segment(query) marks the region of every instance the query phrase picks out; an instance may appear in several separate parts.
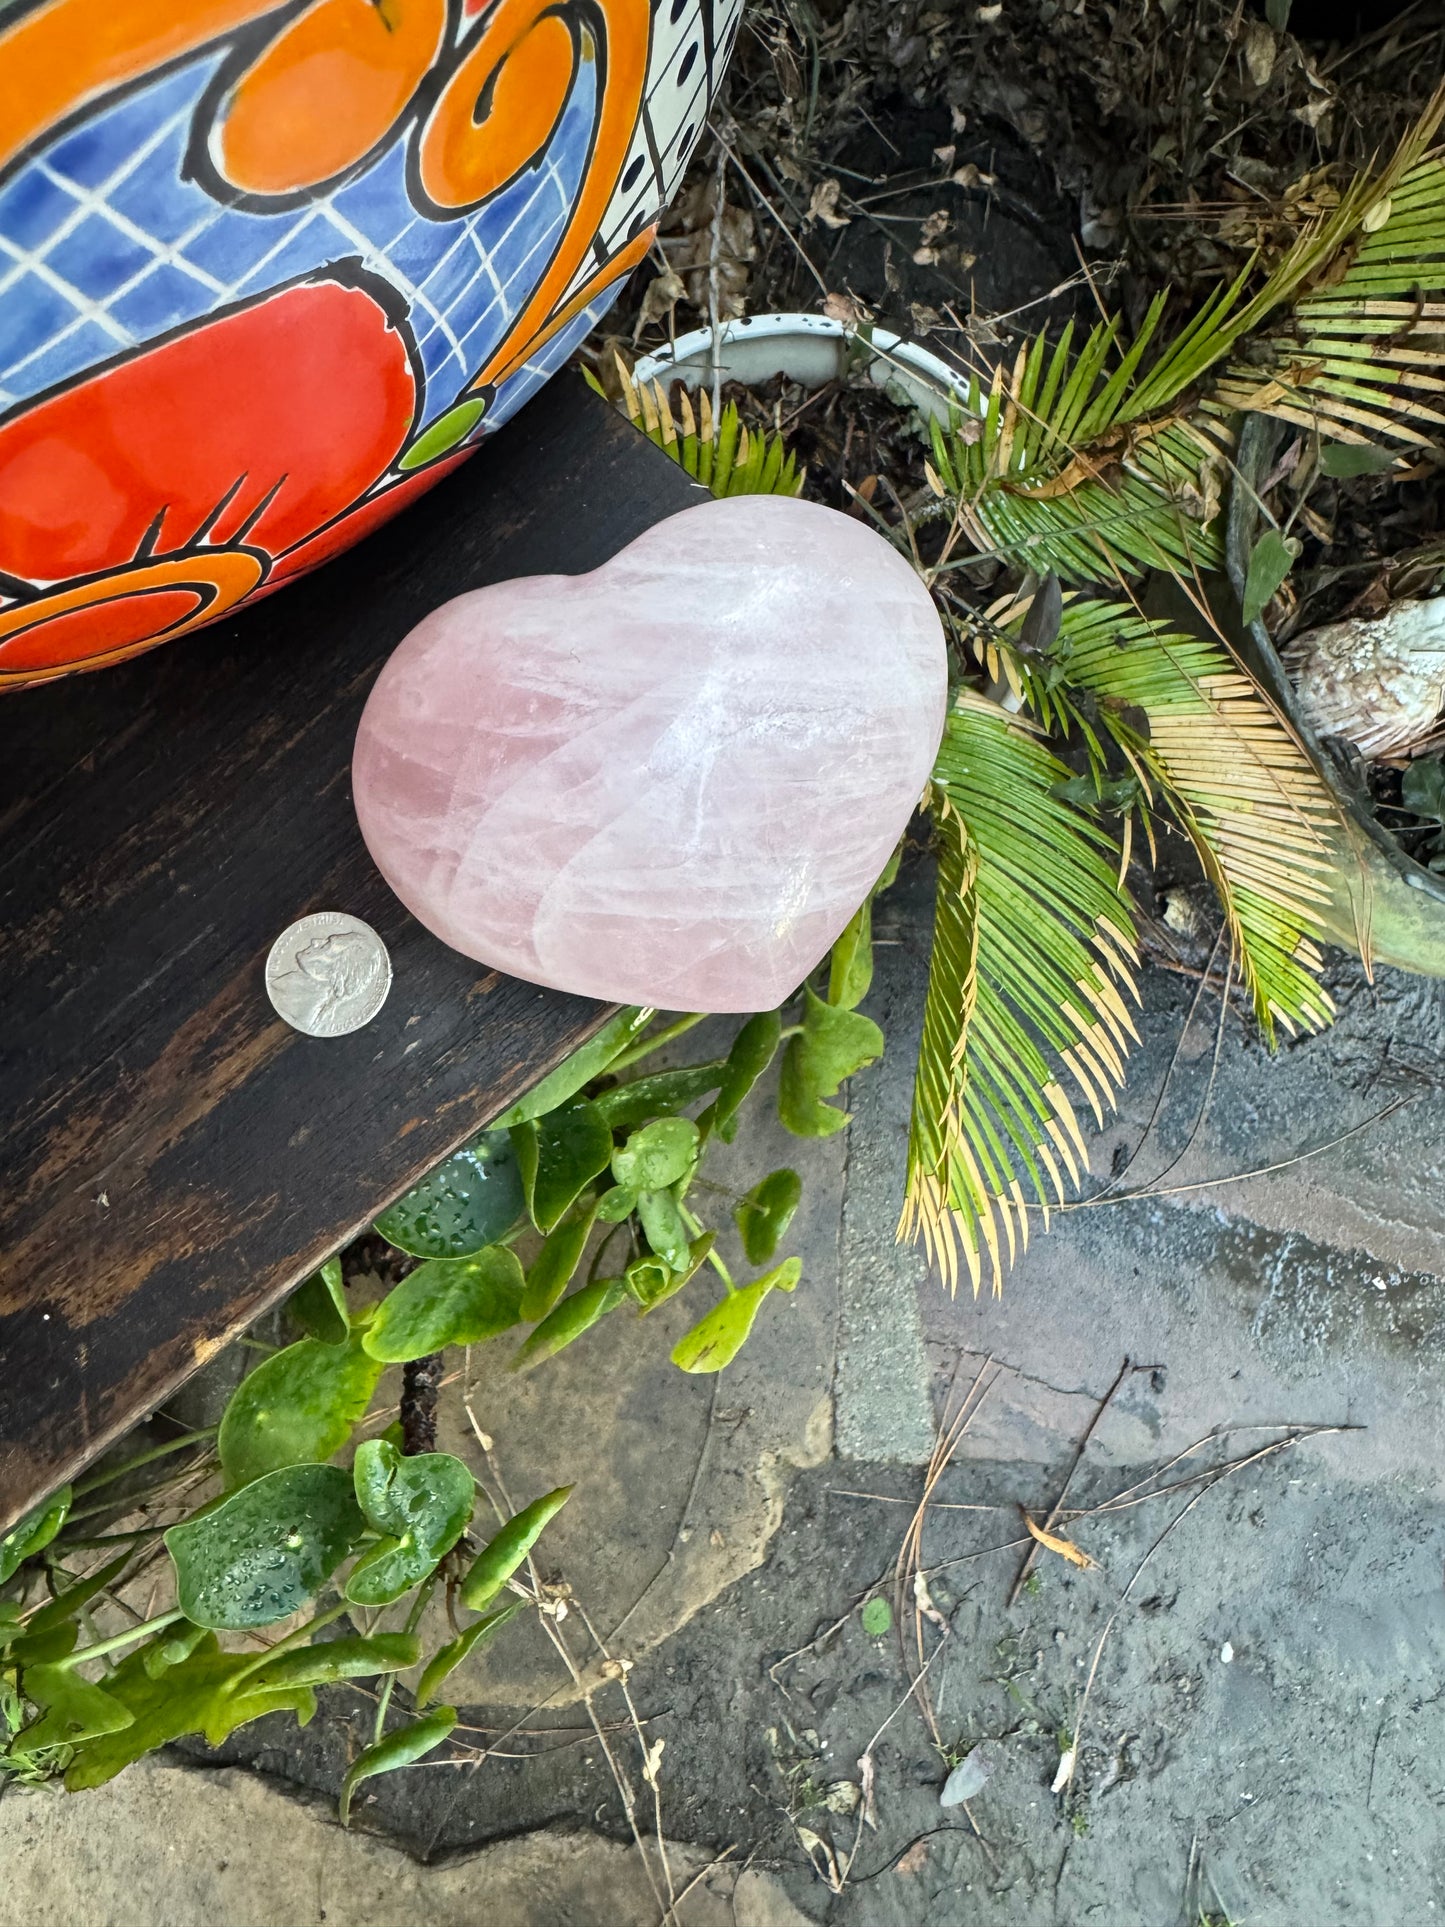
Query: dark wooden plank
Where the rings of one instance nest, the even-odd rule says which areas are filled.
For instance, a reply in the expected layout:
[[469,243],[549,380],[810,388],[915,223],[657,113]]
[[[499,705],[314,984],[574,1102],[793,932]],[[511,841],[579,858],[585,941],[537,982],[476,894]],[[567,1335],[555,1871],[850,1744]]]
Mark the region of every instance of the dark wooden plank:
[[[431,938],[388,893],[362,846],[349,799],[349,757],[360,708],[381,664],[422,614],[462,590],[513,575],[590,570],[657,520],[703,497],[680,470],[570,376],[557,380],[469,463],[361,547],[240,616],[115,669],[9,695],[0,712],[0,1527],[79,1467],[595,1027],[601,1008],[487,973]],[[370,921],[391,948],[394,988],[376,1021],[346,1039],[308,1040],[276,1019],[264,994],[262,964],[273,937],[295,917],[331,906]]]

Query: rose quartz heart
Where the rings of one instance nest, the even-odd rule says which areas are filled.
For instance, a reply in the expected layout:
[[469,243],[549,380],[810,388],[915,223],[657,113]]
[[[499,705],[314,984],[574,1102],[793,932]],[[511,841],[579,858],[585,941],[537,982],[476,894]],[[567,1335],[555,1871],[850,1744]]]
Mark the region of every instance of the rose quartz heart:
[[368,848],[393,890],[429,929],[461,952],[527,980],[615,1002],[731,1013],[776,1007],[820,961],[881,872],[921,794],[941,737],[946,701],[945,645],[938,615],[919,577],[882,537],[841,513],[788,498],[740,497],[703,504],[659,523],[591,575],[520,578],[464,595],[433,612],[406,637],[381,673],[360,722],[353,767],[355,805]]

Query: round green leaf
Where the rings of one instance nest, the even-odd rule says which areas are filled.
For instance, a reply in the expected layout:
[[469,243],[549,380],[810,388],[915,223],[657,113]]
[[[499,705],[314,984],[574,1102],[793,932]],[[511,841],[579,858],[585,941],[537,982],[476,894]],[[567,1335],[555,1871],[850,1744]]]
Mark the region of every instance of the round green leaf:
[[641,1123],[648,1118],[677,1112],[700,1097],[718,1089],[726,1069],[724,1059],[654,1074],[621,1084],[594,1099],[599,1111],[613,1129]]
[[425,1707],[451,1673],[474,1649],[489,1642],[501,1628],[525,1609],[527,1601],[513,1599],[491,1611],[468,1627],[454,1640],[441,1648],[426,1665],[416,1689],[416,1703],[419,1708]]
[[801,1180],[797,1172],[788,1167],[772,1173],[749,1192],[733,1211],[745,1252],[750,1264],[762,1264],[771,1258],[794,1215],[801,1197]]
[[461,1601],[469,1610],[481,1610],[491,1602],[526,1558],[548,1523],[568,1500],[575,1487],[569,1485],[553,1490],[534,1501],[506,1522],[478,1555],[463,1581],[460,1590]]
[[768,1068],[776,1051],[781,1036],[781,1014],[775,1010],[752,1016],[740,1029],[730,1050],[718,1096],[709,1113],[713,1127],[723,1140],[731,1142],[735,1133],[739,1108],[756,1082]]
[[495,1120],[494,1129],[499,1130],[537,1118],[557,1108],[603,1071],[646,1030],[656,1013],[650,1008],[623,1007],[586,1043],[568,1057],[513,1106]]
[[624,1275],[627,1288],[645,1315],[674,1295],[687,1284],[706,1261],[715,1243],[716,1234],[709,1230],[693,1240],[687,1248],[685,1262],[680,1269],[675,1270],[664,1260],[656,1256],[638,1258],[628,1265]]
[[1445,823],[1445,761],[1422,758],[1411,762],[1402,774],[1402,801],[1404,808],[1423,818]]
[[617,1183],[641,1191],[658,1190],[671,1185],[689,1173],[696,1160],[700,1141],[698,1126],[685,1117],[664,1117],[635,1131],[612,1157],[612,1170]]
[[467,1466],[449,1453],[433,1453],[404,1457],[384,1440],[366,1441],[358,1448],[352,1470],[356,1497],[369,1526],[384,1535],[380,1543],[363,1553],[348,1578],[344,1594],[354,1603],[371,1606],[388,1604],[428,1576],[461,1536],[470,1520],[475,1499],[475,1481]]
[[286,1309],[307,1334],[325,1343],[342,1345],[350,1332],[350,1320],[339,1256],[325,1262],[292,1296]]
[[23,1516],[0,1540],[0,1584],[9,1579],[25,1559],[42,1550],[55,1538],[68,1515],[72,1499],[72,1488],[67,1484]]
[[615,1185],[603,1192],[597,1206],[596,1217],[599,1222],[611,1224],[625,1220],[636,1207],[637,1193],[628,1186]]
[[639,1219],[651,1250],[666,1261],[675,1271],[685,1269],[688,1260],[689,1236],[672,1190],[643,1191],[639,1196],[637,1208]]
[[623,1278],[607,1277],[592,1281],[561,1300],[534,1329],[516,1352],[509,1366],[510,1371],[529,1371],[571,1343],[618,1305],[627,1294],[628,1287]]
[[518,1323],[524,1284],[521,1265],[513,1252],[502,1246],[491,1246],[466,1258],[429,1260],[418,1267],[383,1299],[362,1339],[371,1358],[389,1363],[413,1360],[455,1344],[474,1344],[497,1335]]
[[512,1130],[512,1137],[522,1177],[523,1190],[533,1223],[545,1233],[551,1230],[590,1181],[606,1168],[614,1147],[611,1129],[592,1102],[576,1097],[554,1111]]
[[20,1749],[27,1752],[58,1745],[76,1745],[88,1739],[119,1731],[133,1724],[133,1713],[99,1685],[86,1682],[67,1666],[51,1664],[26,1667],[23,1677],[24,1693],[45,1710],[43,1718],[25,1731],[20,1740]]
[[1302,545],[1298,537],[1285,537],[1277,528],[1266,528],[1255,543],[1250,557],[1242,599],[1243,619],[1247,627],[1260,617],[1268,603],[1281,586],[1301,551]]
[[290,1689],[334,1683],[347,1678],[368,1677],[405,1670],[416,1664],[420,1657],[420,1641],[414,1633],[401,1632],[327,1639],[282,1652],[247,1675],[244,1683],[248,1693],[283,1687]]
[[864,1631],[871,1637],[882,1637],[891,1629],[893,1622],[893,1612],[889,1601],[879,1594],[868,1600],[863,1607],[861,1617]]
[[1396,457],[1392,451],[1383,448],[1337,443],[1326,443],[1320,449],[1320,466],[1322,474],[1335,479],[1348,479],[1363,475],[1384,473],[1394,466]]
[[252,1481],[210,1510],[171,1529],[163,1536],[176,1570],[178,1603],[193,1625],[233,1630],[269,1625],[301,1609],[351,1551],[366,1528],[347,1473],[337,1467],[311,1464],[282,1467]]
[[217,1445],[227,1484],[235,1488],[283,1466],[327,1460],[346,1443],[355,1424],[365,1412],[381,1370],[380,1362],[361,1347],[361,1333],[352,1333],[344,1345],[327,1344],[309,1337],[264,1360],[242,1383],[229,1402],[221,1424]]
[[547,1315],[559,1300],[577,1270],[590,1235],[596,1211],[595,1201],[581,1200],[548,1235],[526,1274],[526,1285],[521,1303],[521,1316],[524,1321],[535,1323]]
[[774,1289],[793,1291],[801,1273],[801,1261],[793,1257],[751,1285],[732,1292],[680,1339],[670,1355],[678,1368],[694,1374],[721,1370],[734,1358],[749,1335],[764,1298]]
[[691,1373],[705,1373],[720,1370],[732,1360],[747,1339],[766,1292],[766,1287],[755,1284],[732,1292],[711,1310],[676,1343],[671,1354],[673,1362],[682,1370]]
[[520,1176],[509,1132],[493,1129],[443,1163],[375,1220],[375,1230],[392,1244],[413,1255],[430,1258],[459,1257],[474,1253],[502,1237],[522,1217],[524,1206]]
[[456,1709],[442,1706],[363,1750],[348,1771],[343,1782],[339,1805],[339,1817],[343,1826],[348,1825],[351,1802],[356,1788],[365,1779],[409,1765],[432,1750],[446,1739],[457,1719]]
[[873,971],[871,932],[872,894],[870,893],[833,946],[830,958],[828,1003],[852,1010],[863,1000],[871,986]]
[[779,1115],[784,1126],[796,1136],[819,1137],[830,1136],[849,1122],[849,1114],[820,1100],[837,1093],[845,1079],[883,1054],[884,1038],[877,1024],[860,1013],[824,1002],[807,986],[802,1034],[792,1037],[784,1054],[779,1091]]

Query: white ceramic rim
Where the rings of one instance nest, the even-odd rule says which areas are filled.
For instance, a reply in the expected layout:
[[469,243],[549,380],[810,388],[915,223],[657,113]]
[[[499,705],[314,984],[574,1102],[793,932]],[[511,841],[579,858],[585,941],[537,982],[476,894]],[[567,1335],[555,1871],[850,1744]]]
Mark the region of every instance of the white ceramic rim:
[[[877,388],[902,390],[902,398],[944,423],[954,409],[968,410],[969,380],[921,345],[888,329],[874,326],[865,340],[858,330],[828,316],[799,312],[746,316],[725,322],[716,330],[717,365],[725,380],[729,377],[728,348],[752,348],[767,343],[783,344],[801,339],[828,340],[838,344],[838,374],[846,345],[856,339],[875,352],[865,372]],[[664,348],[639,360],[633,378],[648,382],[696,374],[699,385],[713,373],[715,331],[709,326],[690,332]],[[814,365],[806,372],[790,367],[785,354],[768,373],[781,373],[814,388],[830,377],[816,378],[816,356],[802,358]],[[755,373],[754,380],[767,378]]]

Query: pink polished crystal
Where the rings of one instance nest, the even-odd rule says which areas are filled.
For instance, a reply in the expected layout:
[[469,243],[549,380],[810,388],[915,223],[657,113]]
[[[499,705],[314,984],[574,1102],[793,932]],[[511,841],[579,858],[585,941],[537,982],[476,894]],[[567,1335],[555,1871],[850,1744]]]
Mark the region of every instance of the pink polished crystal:
[[879,875],[919,798],[940,742],[946,703],[945,641],[929,594],[907,562],[880,536],[843,514],[789,498],[737,497],[691,508],[655,526],[591,575],[520,578],[463,595],[429,615],[404,640],[381,673],[361,720],[353,766],[355,803],[365,841],[389,885],[427,927],[460,952],[527,980],[611,1001],[722,1013],[776,1007],[821,960]]

